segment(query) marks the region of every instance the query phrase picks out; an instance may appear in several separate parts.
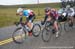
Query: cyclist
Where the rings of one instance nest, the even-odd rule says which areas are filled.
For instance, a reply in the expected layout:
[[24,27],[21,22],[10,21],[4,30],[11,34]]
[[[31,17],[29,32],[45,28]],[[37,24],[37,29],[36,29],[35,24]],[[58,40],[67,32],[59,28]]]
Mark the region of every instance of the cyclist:
[[67,18],[67,13],[65,12],[65,8],[62,8],[58,10],[58,14],[59,18],[58,16],[58,21],[61,22],[65,21],[67,19],[66,16]]
[[29,26],[29,33],[30,37],[32,34],[32,30],[33,24],[32,23],[34,19],[35,15],[33,11],[33,10],[21,8],[19,8],[18,7],[17,12],[16,14],[20,16],[20,24],[22,21],[22,16],[25,16],[26,18],[26,24],[28,28]]
[[74,9],[69,6],[71,5],[67,5],[65,9],[65,13],[66,12],[69,19],[70,19],[69,23],[70,21],[70,26],[73,26],[73,19],[74,13]]
[[57,22],[58,17],[58,13],[56,9],[48,7],[46,8],[45,9],[45,18],[43,24],[47,21],[51,21],[49,22],[53,21],[52,24],[53,22],[53,26],[56,31],[56,37],[58,37],[58,32],[59,34]]
[[58,15],[61,16],[63,12],[64,13],[65,12],[65,8],[62,8],[58,10]]

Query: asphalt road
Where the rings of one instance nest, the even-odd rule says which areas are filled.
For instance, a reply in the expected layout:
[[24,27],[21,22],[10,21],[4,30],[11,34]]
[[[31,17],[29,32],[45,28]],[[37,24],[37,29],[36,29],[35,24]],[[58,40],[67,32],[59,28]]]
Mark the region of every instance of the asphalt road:
[[[13,42],[9,42],[5,41],[6,42],[8,42],[2,45],[0,45],[0,49],[75,49],[74,46],[75,48],[75,29],[73,29],[73,30],[69,32],[65,32],[63,28],[62,31],[61,36],[57,39],[55,39],[54,34],[52,37],[50,41],[48,42],[43,42],[42,38],[41,37],[41,33],[39,37],[35,37],[31,36],[27,38],[24,42],[24,43],[21,44],[17,44],[12,41]],[[11,38],[13,31],[15,30],[16,26],[10,26],[8,27],[0,28],[0,42],[8,39]],[[62,27],[63,27],[63,26],[62,25]]]

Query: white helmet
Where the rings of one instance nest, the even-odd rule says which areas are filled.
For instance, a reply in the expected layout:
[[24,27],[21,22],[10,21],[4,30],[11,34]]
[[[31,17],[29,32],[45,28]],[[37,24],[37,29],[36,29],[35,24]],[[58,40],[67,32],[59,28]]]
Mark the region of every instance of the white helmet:
[[17,13],[19,13],[23,11],[23,9],[22,8],[18,8],[17,11]]
[[70,5],[67,5],[66,8],[70,8]]

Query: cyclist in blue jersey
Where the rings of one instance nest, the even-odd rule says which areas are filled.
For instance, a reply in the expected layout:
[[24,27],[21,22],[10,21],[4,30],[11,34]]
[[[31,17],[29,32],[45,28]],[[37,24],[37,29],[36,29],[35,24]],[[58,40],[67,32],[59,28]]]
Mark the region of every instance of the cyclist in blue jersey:
[[32,34],[32,30],[31,32],[33,25],[33,23],[32,23],[34,19],[35,15],[33,11],[33,10],[21,8],[19,8],[18,7],[17,12],[16,14],[20,16],[20,22],[22,22],[22,16],[25,16],[26,18],[26,22],[27,28],[28,26],[30,30],[29,31],[30,36]]

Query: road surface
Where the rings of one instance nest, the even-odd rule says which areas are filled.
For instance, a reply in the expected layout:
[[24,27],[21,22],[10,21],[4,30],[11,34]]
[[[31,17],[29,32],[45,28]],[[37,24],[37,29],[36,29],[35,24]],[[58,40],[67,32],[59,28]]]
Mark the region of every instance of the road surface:
[[[41,34],[39,35],[39,37],[33,37],[33,36],[28,37],[24,42],[24,43],[21,44],[17,44],[13,42],[13,40],[11,38],[12,37],[12,34],[14,30],[16,29],[16,26],[9,26],[9,27],[0,28],[0,49],[75,49],[74,47],[75,47],[75,29],[72,30],[72,31],[69,32],[65,32],[64,29],[62,29],[62,33],[61,33],[61,36],[58,39],[55,39],[54,34],[49,42],[43,42],[43,40],[42,41]],[[63,24],[62,27],[63,27]],[[40,33],[41,33],[41,32]]]

